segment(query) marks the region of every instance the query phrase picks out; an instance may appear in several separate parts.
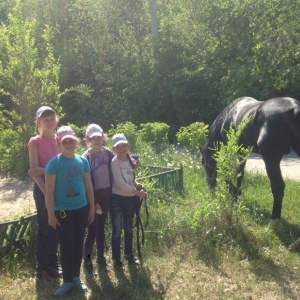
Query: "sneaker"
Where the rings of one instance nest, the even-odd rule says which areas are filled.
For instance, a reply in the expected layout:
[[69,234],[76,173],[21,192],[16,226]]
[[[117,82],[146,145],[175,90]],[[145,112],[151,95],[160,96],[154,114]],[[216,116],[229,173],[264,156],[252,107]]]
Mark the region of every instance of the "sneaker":
[[78,277],[74,277],[73,279],[73,283],[75,287],[84,292],[88,291],[88,288],[87,287],[82,280]]
[[106,258],[102,256],[103,257],[98,257],[97,260],[97,262],[99,266],[100,267],[104,269],[108,270],[108,266],[106,260]]
[[115,270],[119,271],[123,271],[124,269],[123,263],[119,260],[114,260],[113,262],[113,266]]
[[125,260],[129,263],[127,264],[135,265],[139,265],[140,263],[140,262],[139,258],[133,255],[134,254],[128,255],[125,254]]
[[73,283],[69,282],[65,283],[64,283],[54,292],[54,296],[59,297],[61,297],[68,293],[73,287],[74,286]]

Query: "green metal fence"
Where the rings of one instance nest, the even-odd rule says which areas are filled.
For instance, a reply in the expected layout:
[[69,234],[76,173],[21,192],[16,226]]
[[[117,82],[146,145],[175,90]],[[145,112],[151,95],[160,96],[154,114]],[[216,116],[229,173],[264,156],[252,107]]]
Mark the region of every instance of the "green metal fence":
[[[36,225],[36,214],[26,216],[22,217],[18,220],[11,221],[5,222],[0,223],[0,254],[10,249],[11,247],[20,245],[26,238],[28,239],[32,238],[35,231]],[[141,182],[145,179],[155,181],[154,187],[163,190],[164,192],[175,191],[181,192],[183,189],[183,169],[181,165],[180,168],[170,168],[154,166],[147,167],[150,175],[144,177],[138,178]]]

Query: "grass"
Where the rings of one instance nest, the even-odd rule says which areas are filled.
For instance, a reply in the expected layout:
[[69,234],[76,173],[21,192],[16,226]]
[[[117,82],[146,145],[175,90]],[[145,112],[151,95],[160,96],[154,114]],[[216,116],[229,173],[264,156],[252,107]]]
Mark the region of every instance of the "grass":
[[[155,160],[161,165],[166,164],[178,165],[180,162],[184,167],[184,192],[182,196],[175,193],[161,196],[166,201],[159,201],[154,197],[149,198],[150,221],[146,231],[145,246],[142,250],[143,262],[137,269],[126,266],[124,274],[119,274],[111,270],[106,273],[100,272],[97,278],[81,275],[91,291],[84,295],[75,292],[64,299],[299,299],[300,285],[300,257],[298,253],[290,253],[287,248],[290,243],[300,236],[299,212],[298,196],[300,192],[299,184],[292,181],[286,181],[286,189],[282,214],[282,228],[276,233],[270,229],[270,216],[272,204],[272,198],[268,179],[258,174],[246,174],[243,185],[243,193],[238,206],[233,210],[234,222],[229,225],[226,219],[223,219],[226,206],[222,201],[218,202],[206,185],[204,172],[198,161],[189,154],[174,151],[160,156],[155,156],[145,152],[142,157],[142,161],[146,161],[148,156],[152,165]],[[27,299],[49,299],[59,282],[53,279],[36,279],[34,267],[34,250],[31,248],[23,253],[14,251],[1,262],[0,285],[0,298],[4,300]],[[110,263],[110,252],[106,255]]]

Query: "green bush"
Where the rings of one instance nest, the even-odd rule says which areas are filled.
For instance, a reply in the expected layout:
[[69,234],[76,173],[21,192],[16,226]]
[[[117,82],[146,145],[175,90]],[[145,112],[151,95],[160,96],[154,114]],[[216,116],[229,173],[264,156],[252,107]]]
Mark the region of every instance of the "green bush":
[[186,127],[181,127],[177,133],[176,136],[177,139],[180,144],[181,145],[193,151],[198,150],[198,147],[204,144],[206,140],[208,132],[208,125],[202,122],[195,122]]
[[165,123],[153,122],[154,123],[149,123],[141,124],[141,127],[140,132],[142,141],[146,143],[149,143],[155,151],[159,153],[166,149],[169,143],[168,138],[168,133],[170,129],[170,126]]
[[28,150],[26,146],[24,147],[21,142],[21,135],[20,130],[16,129],[17,130],[7,129],[3,129],[0,133],[0,169],[4,174],[14,176],[20,178],[24,178],[27,176],[27,172],[29,168]]

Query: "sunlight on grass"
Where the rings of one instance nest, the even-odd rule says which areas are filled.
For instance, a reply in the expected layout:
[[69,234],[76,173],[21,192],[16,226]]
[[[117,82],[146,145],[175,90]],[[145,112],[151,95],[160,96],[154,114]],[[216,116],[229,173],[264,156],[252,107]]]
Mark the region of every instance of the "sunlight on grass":
[[[74,292],[64,299],[277,299],[297,299],[300,291],[300,258],[298,253],[291,253],[286,249],[292,241],[300,236],[298,195],[300,188],[297,183],[287,182],[285,198],[283,204],[283,229],[275,234],[270,227],[270,218],[272,199],[268,179],[258,174],[246,174],[243,185],[243,193],[235,213],[235,222],[230,226],[223,220],[217,219],[222,213],[222,206],[216,202],[213,192],[207,188],[204,172],[198,157],[188,152],[171,148],[160,155],[146,151],[140,154],[144,165],[160,165],[177,167],[183,164],[184,170],[184,190],[182,194],[172,191],[168,193],[156,191],[158,197],[152,196],[148,201],[150,218],[149,224],[145,229],[145,244],[142,249],[143,261],[137,269],[126,266],[124,274],[115,273],[112,269],[106,273],[99,271],[99,276],[95,278],[81,273],[90,290],[85,296]],[[35,273],[34,251],[12,254],[1,261],[0,287],[2,300],[33,299],[49,299],[60,281],[44,278],[37,281]],[[105,254],[111,267],[111,255],[109,251]],[[197,220],[195,213],[198,209],[201,213]]]

